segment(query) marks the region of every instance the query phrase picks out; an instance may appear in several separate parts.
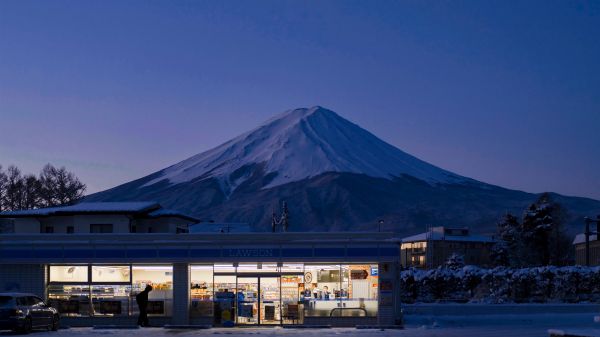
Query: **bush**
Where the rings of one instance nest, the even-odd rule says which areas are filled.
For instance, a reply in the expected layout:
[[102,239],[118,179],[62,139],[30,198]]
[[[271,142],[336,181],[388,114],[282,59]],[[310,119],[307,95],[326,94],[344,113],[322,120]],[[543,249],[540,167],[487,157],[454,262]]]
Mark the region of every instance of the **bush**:
[[401,273],[401,298],[405,303],[450,301],[459,302],[515,303],[523,303],[566,302],[570,303],[589,302],[600,302],[600,267],[584,267],[580,266],[560,267],[551,266],[520,269],[500,267],[492,269],[485,269],[473,266],[467,266],[459,268],[445,266],[429,270],[408,269]]

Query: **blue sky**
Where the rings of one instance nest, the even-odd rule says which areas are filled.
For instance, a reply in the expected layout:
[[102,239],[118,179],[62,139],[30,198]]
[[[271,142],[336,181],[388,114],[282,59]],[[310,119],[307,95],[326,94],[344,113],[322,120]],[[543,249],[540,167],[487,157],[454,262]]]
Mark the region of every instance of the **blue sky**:
[[92,193],[146,175],[219,144],[287,109],[321,105],[333,110],[403,150],[440,167],[493,184],[533,192],[549,191],[600,198],[600,2],[560,1],[102,1],[18,1],[0,0],[0,165],[16,164],[26,171],[37,172],[47,162],[64,165],[79,175]]

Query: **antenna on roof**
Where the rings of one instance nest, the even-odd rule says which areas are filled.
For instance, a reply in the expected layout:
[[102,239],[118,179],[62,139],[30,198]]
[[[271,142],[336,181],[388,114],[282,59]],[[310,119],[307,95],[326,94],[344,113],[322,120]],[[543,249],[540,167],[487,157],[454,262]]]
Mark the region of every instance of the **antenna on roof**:
[[286,233],[289,227],[289,211],[287,205],[287,204],[284,200],[282,203],[282,213],[280,217],[279,218],[273,209],[272,218],[272,232],[276,232],[276,228],[278,225],[282,225],[282,231]]

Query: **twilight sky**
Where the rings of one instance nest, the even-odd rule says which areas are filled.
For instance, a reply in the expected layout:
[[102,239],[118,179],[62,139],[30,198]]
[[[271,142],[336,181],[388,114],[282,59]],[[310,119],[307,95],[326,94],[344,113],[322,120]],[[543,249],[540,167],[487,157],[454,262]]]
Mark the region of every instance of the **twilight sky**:
[[560,1],[278,1],[42,1],[4,0],[0,2],[0,165],[16,164],[25,171],[37,173],[46,162],[66,166],[88,184],[88,192],[99,191],[141,177],[217,145],[260,124],[273,115],[291,108],[321,105],[335,111],[401,149],[442,168],[489,183],[532,192],[551,191],[600,199],[600,2]]

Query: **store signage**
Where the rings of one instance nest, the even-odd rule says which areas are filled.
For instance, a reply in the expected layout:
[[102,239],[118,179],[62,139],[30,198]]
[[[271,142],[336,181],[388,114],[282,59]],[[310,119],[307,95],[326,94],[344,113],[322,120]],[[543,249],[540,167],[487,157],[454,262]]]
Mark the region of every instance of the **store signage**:
[[272,257],[273,255],[273,249],[229,249],[228,252],[228,256],[231,257]]
[[371,276],[378,276],[378,267],[371,267]]
[[362,270],[351,270],[351,279],[366,279],[368,276],[368,272],[365,270],[364,270],[360,269]]

